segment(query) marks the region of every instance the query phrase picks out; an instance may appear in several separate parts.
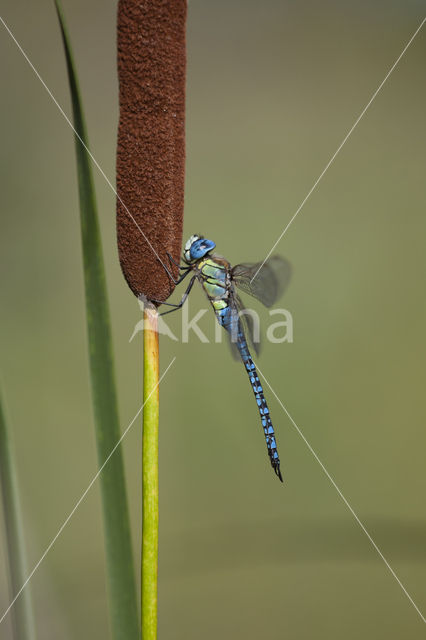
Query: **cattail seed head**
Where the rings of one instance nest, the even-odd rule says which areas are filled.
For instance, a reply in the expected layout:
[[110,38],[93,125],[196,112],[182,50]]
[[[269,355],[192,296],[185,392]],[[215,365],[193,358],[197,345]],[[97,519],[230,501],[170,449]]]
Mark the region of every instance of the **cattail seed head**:
[[167,254],[179,263],[181,253],[184,199],[185,121],[185,84],[186,62],[185,32],[186,24],[186,0],[118,0],[118,65],[120,113],[117,152],[117,234],[120,264],[128,285],[135,295],[156,301],[165,301],[173,291],[174,285],[166,269],[177,279],[178,271]]

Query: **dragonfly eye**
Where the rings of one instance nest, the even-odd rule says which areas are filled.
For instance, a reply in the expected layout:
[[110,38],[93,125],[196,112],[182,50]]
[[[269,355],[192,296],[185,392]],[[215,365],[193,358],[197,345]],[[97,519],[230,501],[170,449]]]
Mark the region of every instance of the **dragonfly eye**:
[[192,260],[197,260],[205,256],[210,251],[215,248],[215,244],[213,241],[206,239],[198,239],[191,244],[189,251],[190,256]]

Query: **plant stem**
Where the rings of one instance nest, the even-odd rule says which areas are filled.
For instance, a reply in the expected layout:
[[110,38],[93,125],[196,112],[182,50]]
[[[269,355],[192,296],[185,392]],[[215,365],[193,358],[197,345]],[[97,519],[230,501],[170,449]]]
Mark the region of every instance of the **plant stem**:
[[[11,600],[19,592],[28,576],[26,564],[25,544],[19,499],[19,493],[11,442],[8,434],[7,423],[0,390],[0,477],[7,545],[8,551],[7,557],[9,565],[10,593]],[[27,585],[25,589],[21,592],[11,610],[14,630],[14,637],[18,640],[35,640],[36,636],[33,611],[30,591],[31,587]]]
[[158,521],[159,517],[158,502],[158,470],[159,376],[158,314],[156,308],[146,303],[144,310],[144,353],[143,357],[144,367],[143,394],[144,407],[143,412],[142,461],[142,551],[141,574],[141,628],[143,640],[155,640],[157,636],[157,588],[158,566]]

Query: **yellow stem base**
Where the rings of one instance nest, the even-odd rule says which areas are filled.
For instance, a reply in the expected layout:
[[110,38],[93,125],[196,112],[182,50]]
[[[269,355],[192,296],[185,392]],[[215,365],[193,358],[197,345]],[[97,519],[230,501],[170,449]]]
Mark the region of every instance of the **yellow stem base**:
[[142,458],[142,551],[141,574],[141,628],[143,640],[157,640],[157,593],[158,571],[158,438],[159,412],[159,352],[158,329],[158,313],[156,308],[146,305],[144,309],[144,353],[143,357],[144,367],[143,394],[144,406],[143,415]]

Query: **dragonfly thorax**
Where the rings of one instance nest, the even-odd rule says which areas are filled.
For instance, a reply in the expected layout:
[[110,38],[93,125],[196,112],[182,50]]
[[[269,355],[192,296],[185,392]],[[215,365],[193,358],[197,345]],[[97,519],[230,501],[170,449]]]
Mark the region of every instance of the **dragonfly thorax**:
[[188,240],[185,245],[184,250],[184,260],[189,264],[193,263],[207,255],[211,251],[216,247],[214,242],[203,237],[196,235],[192,235]]

